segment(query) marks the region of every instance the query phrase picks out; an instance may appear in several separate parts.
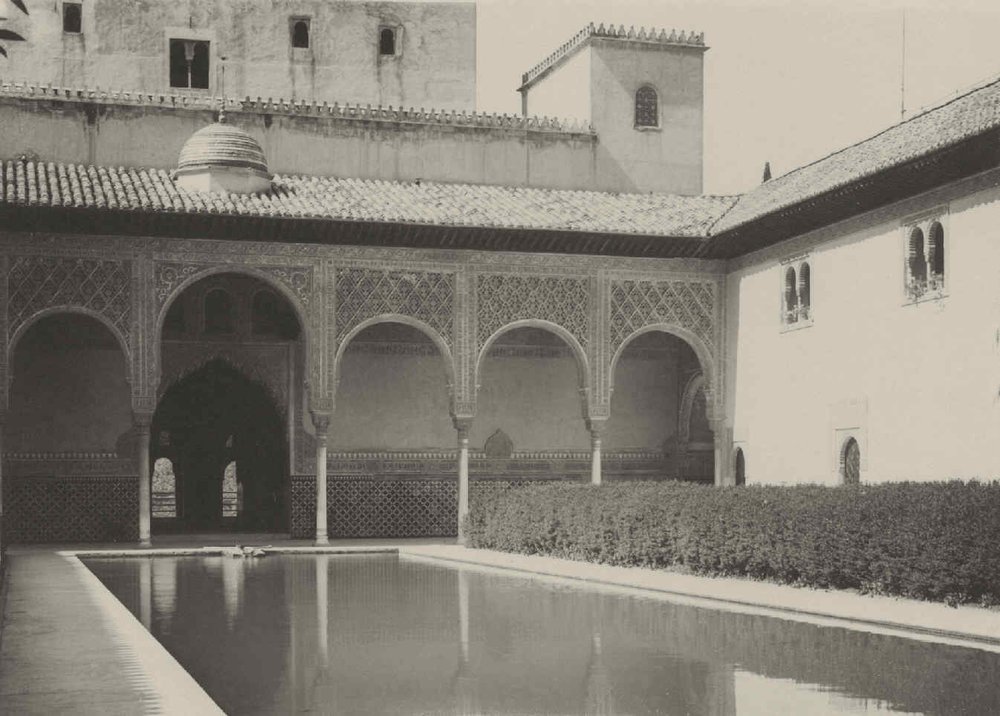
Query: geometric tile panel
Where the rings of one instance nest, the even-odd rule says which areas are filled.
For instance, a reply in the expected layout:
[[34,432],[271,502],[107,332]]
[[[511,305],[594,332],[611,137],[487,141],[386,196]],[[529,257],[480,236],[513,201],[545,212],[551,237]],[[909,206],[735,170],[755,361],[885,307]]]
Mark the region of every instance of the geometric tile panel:
[[420,271],[386,270],[354,268],[341,268],[336,270],[336,317],[338,340],[356,326],[366,320],[382,314],[395,313],[418,319],[436,330],[447,345],[451,346],[455,292],[455,274]]
[[4,514],[4,543],[73,542],[134,542],[138,540],[138,475],[93,476],[21,477],[5,477],[3,488]]
[[499,274],[478,274],[477,279],[477,309],[478,315],[477,346],[481,349],[492,334],[513,321],[530,319],[545,320],[560,326],[571,333],[585,349],[589,338],[590,292],[588,279],[503,273]]
[[685,328],[699,337],[711,353],[716,354],[714,343],[716,292],[714,283],[701,281],[648,281],[616,280],[611,282],[610,323],[610,346],[612,355],[631,333],[651,324],[666,323]]
[[315,475],[293,474],[290,479],[290,522],[289,527],[290,537],[294,539],[312,539],[315,535]]
[[11,260],[8,276],[8,335],[13,335],[17,328],[34,313],[53,306],[71,306],[88,308],[104,316],[117,328],[128,344],[131,330],[130,261],[118,260],[32,256],[14,256]]

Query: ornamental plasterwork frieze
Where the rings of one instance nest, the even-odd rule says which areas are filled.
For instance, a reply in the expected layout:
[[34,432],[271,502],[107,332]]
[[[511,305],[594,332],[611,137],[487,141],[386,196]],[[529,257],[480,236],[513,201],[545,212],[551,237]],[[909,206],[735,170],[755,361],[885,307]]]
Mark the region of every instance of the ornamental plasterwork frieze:
[[298,266],[276,265],[244,260],[236,262],[215,263],[172,261],[156,261],[155,266],[155,292],[158,306],[162,306],[184,282],[195,276],[231,267],[235,271],[250,269],[274,278],[278,284],[284,285],[298,300],[304,310],[308,307],[312,299],[312,282],[313,270],[311,266]]
[[86,309],[102,316],[117,330],[129,349],[132,330],[131,281],[131,262],[125,259],[24,255],[9,257],[7,273],[7,327],[8,337],[13,335],[22,324],[40,311],[56,307],[72,307]]
[[416,319],[432,328],[449,347],[453,344],[453,329],[456,287],[454,273],[351,267],[337,267],[335,271],[336,318],[338,342],[363,321],[385,314],[396,314]]
[[492,335],[505,326],[518,320],[542,320],[558,325],[574,336],[585,350],[590,341],[591,285],[589,278],[574,276],[538,275],[515,273],[478,273],[476,277],[477,333],[477,347],[480,351]]
[[647,326],[658,324],[667,324],[687,330],[699,338],[711,355],[717,356],[717,331],[718,287],[714,281],[616,279],[611,281],[610,292],[609,341],[610,350],[613,355],[631,334]]

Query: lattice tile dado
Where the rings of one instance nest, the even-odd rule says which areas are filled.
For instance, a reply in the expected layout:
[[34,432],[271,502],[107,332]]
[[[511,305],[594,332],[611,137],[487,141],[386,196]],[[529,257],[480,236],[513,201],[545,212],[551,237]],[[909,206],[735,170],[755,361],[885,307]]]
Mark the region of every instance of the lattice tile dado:
[[480,350],[494,333],[511,322],[530,319],[543,320],[559,325],[573,335],[585,349],[589,340],[590,292],[588,278],[545,276],[503,273],[501,274],[478,274],[476,286],[478,323],[477,334],[478,346]]
[[384,314],[394,313],[418,319],[433,328],[450,347],[452,342],[455,289],[455,278],[453,274],[436,272],[353,268],[339,268],[335,273],[337,334],[342,337],[363,321]]
[[328,483],[328,532],[331,537],[437,537],[454,536],[457,531],[457,484],[455,480],[432,479],[336,478]]
[[684,281],[653,281],[617,280],[611,282],[610,329],[610,346],[613,353],[635,331],[652,324],[663,323],[674,325],[689,330],[702,340],[709,350],[715,353],[715,318],[717,297],[715,284],[710,282]]
[[56,306],[70,306],[89,309],[101,314],[118,329],[125,341],[129,341],[131,330],[131,263],[124,260],[35,256],[15,256],[10,259],[8,278],[8,333],[12,336],[19,326],[39,311]]
[[4,520],[5,540],[14,543],[63,542],[132,542],[138,540],[138,476],[80,476],[7,478],[4,485]]

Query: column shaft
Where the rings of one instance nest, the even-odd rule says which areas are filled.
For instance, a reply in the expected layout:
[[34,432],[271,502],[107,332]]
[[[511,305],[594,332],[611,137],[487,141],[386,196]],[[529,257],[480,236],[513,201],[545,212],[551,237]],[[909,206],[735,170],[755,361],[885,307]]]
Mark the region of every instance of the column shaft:
[[599,486],[602,482],[602,466],[601,443],[601,438],[600,431],[592,429],[591,434],[592,453],[591,458],[591,484]]
[[459,428],[458,433],[458,540],[460,544],[466,544],[465,523],[469,510],[469,473],[468,432],[467,428]]
[[139,516],[139,541],[142,546],[151,546],[151,483],[150,460],[150,424],[146,421],[137,421],[136,426],[138,441],[138,461],[139,483],[138,488]]
[[327,443],[329,424],[329,416],[313,414],[313,420],[316,432],[316,523],[315,542],[318,546],[328,544],[327,511]]

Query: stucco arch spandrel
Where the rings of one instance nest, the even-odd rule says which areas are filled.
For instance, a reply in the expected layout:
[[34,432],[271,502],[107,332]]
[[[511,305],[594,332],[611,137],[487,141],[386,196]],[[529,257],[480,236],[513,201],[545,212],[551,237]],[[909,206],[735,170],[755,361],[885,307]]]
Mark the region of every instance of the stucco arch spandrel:
[[587,417],[590,393],[590,372],[587,354],[583,347],[573,334],[564,327],[549,321],[538,319],[523,319],[506,324],[489,336],[479,351],[475,361],[474,374],[475,395],[477,395],[481,384],[481,378],[483,363],[491,348],[501,336],[516,329],[528,327],[542,329],[554,334],[564,341],[574,356],[577,369],[578,387],[582,404],[583,417]]
[[162,328],[168,311],[180,295],[194,283],[214,275],[228,273],[256,278],[285,298],[291,306],[299,323],[305,350],[305,371],[307,378],[307,388],[313,393],[312,383],[321,382],[319,373],[324,343],[319,337],[319,318],[313,300],[314,269],[310,266],[219,264],[200,264],[169,262],[157,262],[154,266],[155,307],[151,330],[147,335],[149,375],[146,389],[153,395],[157,394],[160,381]]
[[419,331],[432,341],[444,363],[449,394],[449,401],[454,412],[454,392],[456,368],[452,351],[442,335],[436,330],[425,322],[407,315],[388,313],[370,318],[357,324],[346,334],[338,337],[338,347],[334,357],[333,368],[334,401],[336,397],[336,390],[339,384],[341,366],[344,354],[353,339],[365,329],[375,325],[387,323],[398,323],[407,325]]

